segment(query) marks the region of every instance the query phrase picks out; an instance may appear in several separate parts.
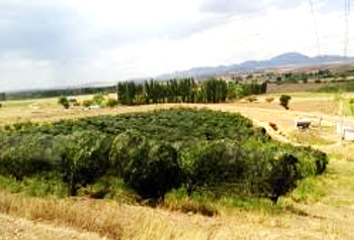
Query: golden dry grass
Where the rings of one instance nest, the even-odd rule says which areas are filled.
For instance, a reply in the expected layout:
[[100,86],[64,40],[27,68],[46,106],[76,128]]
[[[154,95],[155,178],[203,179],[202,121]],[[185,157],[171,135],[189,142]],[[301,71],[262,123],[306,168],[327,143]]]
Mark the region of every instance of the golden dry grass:
[[[0,197],[0,213],[19,218],[25,218],[34,222],[44,223],[56,227],[74,229],[82,233],[92,232],[99,233],[102,238],[113,239],[153,240],[158,239],[206,239],[312,239],[354,239],[352,222],[354,218],[354,210],[350,208],[339,208],[320,204],[310,205],[294,205],[279,215],[272,215],[261,212],[248,212],[237,209],[221,212],[219,216],[211,218],[198,215],[191,215],[159,209],[119,205],[113,202],[86,200],[63,200],[30,198],[1,192]],[[13,234],[14,229],[10,227],[0,230],[0,237]]]
[[116,217],[115,219],[115,213],[104,204],[100,204],[90,201],[63,201],[52,199],[44,199],[26,198],[20,195],[15,195],[5,192],[1,192],[0,197],[0,213],[7,214],[13,216],[29,219],[30,220],[55,222],[53,223],[67,227],[72,227],[92,232],[96,232],[104,236],[108,236],[115,239],[119,239],[122,234],[122,229],[120,223]]

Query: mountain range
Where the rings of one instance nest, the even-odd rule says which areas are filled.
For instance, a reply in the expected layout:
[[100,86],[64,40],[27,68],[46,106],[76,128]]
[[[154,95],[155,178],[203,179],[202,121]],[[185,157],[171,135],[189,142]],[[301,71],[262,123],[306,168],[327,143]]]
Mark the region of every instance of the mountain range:
[[249,71],[290,67],[296,68],[312,66],[321,65],[339,64],[351,62],[354,62],[354,58],[350,57],[344,57],[337,55],[327,55],[312,57],[307,56],[300,53],[291,52],[289,53],[285,53],[267,60],[259,61],[247,61],[240,64],[235,64],[226,66],[208,67],[203,67],[193,68],[189,70],[183,71],[179,71],[171,73],[158,76],[155,78],[158,80],[174,78],[191,77],[197,78],[200,77],[206,77],[216,75],[228,74],[241,72],[245,71]]

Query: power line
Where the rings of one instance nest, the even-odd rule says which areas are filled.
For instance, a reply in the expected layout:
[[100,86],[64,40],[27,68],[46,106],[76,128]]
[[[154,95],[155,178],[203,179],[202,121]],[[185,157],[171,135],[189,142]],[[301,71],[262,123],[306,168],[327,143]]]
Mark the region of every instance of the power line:
[[313,16],[313,21],[315,33],[316,40],[318,53],[318,56],[321,56],[321,49],[319,37],[317,26],[317,23],[314,9],[314,5],[312,0],[309,0],[310,5],[312,14]]

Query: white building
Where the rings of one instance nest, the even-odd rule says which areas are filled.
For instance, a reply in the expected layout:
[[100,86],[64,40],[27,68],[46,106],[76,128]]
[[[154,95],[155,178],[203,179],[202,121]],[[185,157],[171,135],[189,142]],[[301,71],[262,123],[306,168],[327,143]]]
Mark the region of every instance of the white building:
[[341,135],[342,139],[349,141],[354,141],[354,127],[347,123],[343,123],[339,122],[337,124],[337,133]]

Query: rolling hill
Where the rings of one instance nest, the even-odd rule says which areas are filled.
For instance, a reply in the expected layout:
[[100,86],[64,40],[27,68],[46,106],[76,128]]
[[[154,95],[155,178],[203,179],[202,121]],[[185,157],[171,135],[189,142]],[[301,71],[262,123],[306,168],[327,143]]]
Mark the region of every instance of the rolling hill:
[[235,73],[244,71],[248,71],[266,69],[289,67],[304,67],[316,65],[341,64],[340,63],[354,62],[354,58],[343,57],[336,55],[325,55],[321,56],[311,57],[298,53],[294,52],[285,53],[267,60],[259,61],[247,61],[239,64],[235,64],[227,66],[207,67],[193,68],[189,70],[183,71],[178,71],[173,73],[161,75],[156,77],[156,79],[167,79],[171,78],[192,77],[205,77],[214,75]]

